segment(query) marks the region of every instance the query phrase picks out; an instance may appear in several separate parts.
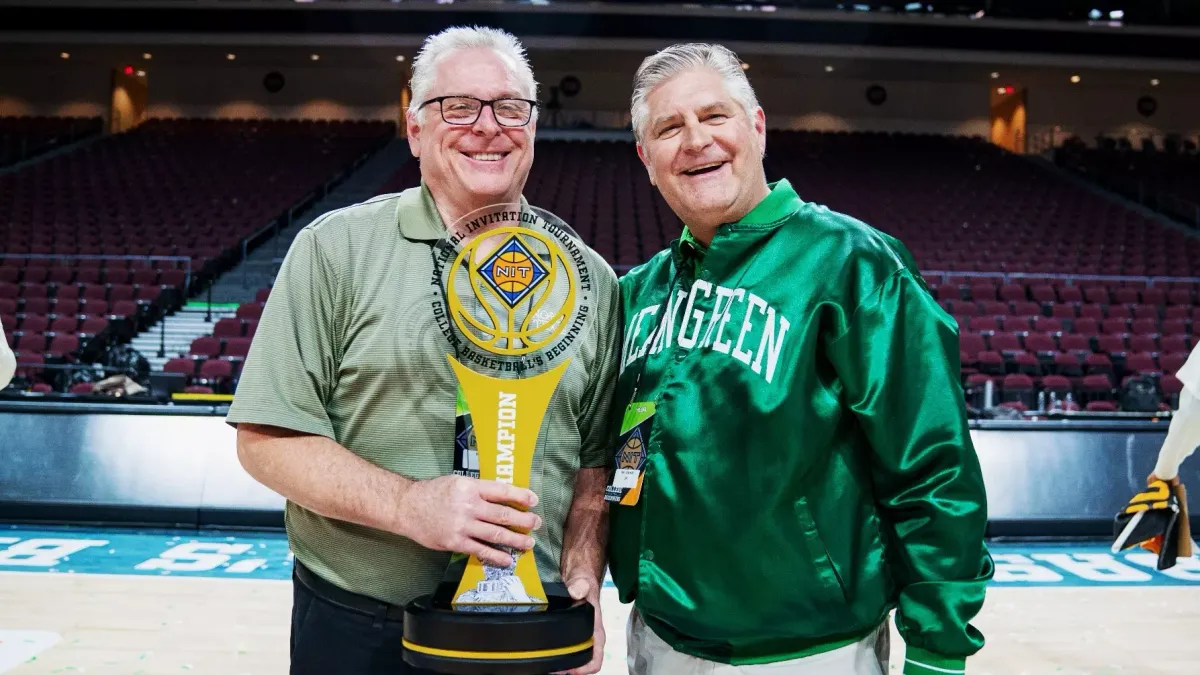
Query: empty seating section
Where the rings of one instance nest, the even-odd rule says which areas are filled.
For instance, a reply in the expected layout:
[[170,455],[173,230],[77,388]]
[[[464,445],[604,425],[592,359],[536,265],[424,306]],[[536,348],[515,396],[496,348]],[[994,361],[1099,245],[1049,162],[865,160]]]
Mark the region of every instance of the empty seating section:
[[[1122,383],[1137,373],[1157,373],[1165,402],[1172,404],[1179,385],[1173,376],[1200,335],[1200,278],[1200,241],[1140,214],[1033,163],[976,139],[915,135],[784,132],[768,134],[767,176],[790,178],[803,198],[851,215],[900,238],[912,252],[940,302],[960,323],[964,383],[972,393],[990,378],[1001,400],[1034,408],[1040,392],[1096,410],[1115,408]],[[1087,280],[1086,276],[1143,277],[1117,280]]]
[[1169,151],[1154,149],[1135,150],[1127,141],[1118,146],[1112,139],[1102,139],[1098,147],[1090,148],[1079,142],[1069,142],[1056,152],[1056,162],[1106,186],[1110,186],[1132,198],[1143,201],[1186,221],[1200,225],[1200,214],[1196,210],[1200,202],[1200,157],[1191,141],[1171,147]]
[[[804,199],[849,214],[898,237],[911,249],[936,299],[959,324],[963,382],[972,397],[989,381],[1006,404],[1035,408],[1041,395],[1095,410],[1117,409],[1121,385],[1138,374],[1152,374],[1167,406],[1181,389],[1175,374],[1200,338],[1200,240],[1145,216],[1036,164],[977,139],[908,134],[775,131],[768,133],[767,179],[789,178]],[[287,126],[160,123],[128,137],[97,144],[70,163],[56,159],[18,184],[0,179],[0,210],[19,220],[22,236],[9,224],[5,252],[123,253],[134,250],[185,256],[203,267],[373,142],[376,136]],[[681,224],[649,182],[632,144],[627,142],[539,140],[525,197],[560,216],[619,271],[642,262],[679,235]],[[116,264],[64,266],[5,262],[0,268],[0,311],[10,332],[50,354],[59,336],[84,333],[101,319],[130,311],[161,287],[178,283],[178,267],[159,264],[148,270]],[[164,367],[186,375],[195,391],[232,392],[270,290],[265,288]],[[397,192],[420,183],[416,160],[407,162],[378,192]],[[120,190],[119,185],[143,184],[144,190]]]
[[[216,120],[152,120],[130,132],[105,138],[74,151],[0,177],[0,319],[21,363],[37,365],[45,357],[72,353],[85,338],[98,333],[110,319],[139,317],[139,305],[154,305],[166,290],[178,301],[188,292],[187,280],[227,267],[240,244],[368,152],[395,136],[392,123]],[[178,259],[146,261],[148,256]]]
[[768,136],[766,164],[768,177],[788,177],[804,199],[850,214],[903,240],[923,270],[954,271],[992,271],[1049,274],[1155,276],[1200,276],[1200,240],[1167,227],[1029,161],[977,139],[915,135],[774,132]]
[[163,367],[164,372],[180,373],[187,377],[186,391],[194,393],[230,393],[247,355],[265,304],[270,294],[269,287],[258,290],[254,299],[240,305],[234,317],[221,318],[216,323],[211,335],[199,337],[193,341],[187,354],[181,354],[165,363]]
[[[1174,405],[1180,388],[1174,376],[1200,338],[1200,281],[1169,281],[1151,287],[1140,281],[1117,282],[1072,280],[1069,286],[1064,279],[1035,277],[1000,278],[926,273],[925,278],[942,307],[954,317],[960,328],[960,353],[966,385],[976,389],[990,378],[1002,398],[1021,402],[1031,409],[1036,403],[1036,387],[1065,394],[1068,390],[1082,407],[1104,408],[1117,401],[1119,387],[1130,377],[1140,374],[1158,375],[1166,404]],[[1011,375],[1029,376],[1029,383]]]
[[103,120],[97,116],[92,118],[27,116],[0,116],[0,167],[5,167],[37,156],[101,132],[103,127]]

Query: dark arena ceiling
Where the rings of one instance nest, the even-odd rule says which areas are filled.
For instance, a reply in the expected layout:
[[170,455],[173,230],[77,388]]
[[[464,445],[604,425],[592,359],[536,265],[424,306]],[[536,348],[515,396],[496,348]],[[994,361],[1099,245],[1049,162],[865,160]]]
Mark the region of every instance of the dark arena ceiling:
[[669,42],[698,39],[737,43],[970,53],[1062,55],[1190,61],[1200,56],[1200,3],[1195,0],[1087,0],[1079,1],[1015,0],[843,3],[820,0],[738,0],[710,3],[637,2],[585,2],[581,0],[464,1],[448,0],[27,0],[0,0],[0,42],[18,43],[50,41],[86,35],[127,39],[151,35],[184,43],[216,39],[244,40],[253,36],[367,43],[373,40],[413,41],[451,25],[474,24],[503,27],[525,38],[541,38],[569,45],[573,41],[612,41]]

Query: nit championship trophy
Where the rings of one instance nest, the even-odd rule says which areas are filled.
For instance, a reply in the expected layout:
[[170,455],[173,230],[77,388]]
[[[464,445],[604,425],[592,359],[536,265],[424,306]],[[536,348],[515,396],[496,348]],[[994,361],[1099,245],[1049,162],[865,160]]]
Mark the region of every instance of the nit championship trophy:
[[[543,210],[521,203],[490,206],[460,219],[435,248],[433,286],[434,316],[452,348],[445,361],[459,385],[454,472],[531,489],[542,470],[535,449],[549,403],[593,315],[594,296],[583,242],[563,221]],[[416,667],[460,675],[542,675],[583,665],[591,661],[594,609],[588,602],[571,600],[563,583],[544,583],[533,552],[505,550],[516,560],[511,567],[498,569],[474,557],[456,553],[436,591],[407,605],[404,623],[405,661]]]

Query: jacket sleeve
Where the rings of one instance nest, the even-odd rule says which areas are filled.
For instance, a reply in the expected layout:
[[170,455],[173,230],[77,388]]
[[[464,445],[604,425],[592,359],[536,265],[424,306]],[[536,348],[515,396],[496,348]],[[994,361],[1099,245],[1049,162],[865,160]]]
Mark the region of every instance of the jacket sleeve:
[[907,646],[905,670],[906,675],[941,675],[965,672],[965,659],[983,647],[983,634],[969,623],[982,607],[986,586],[993,574],[993,562],[983,542],[987,520],[985,486],[969,430],[961,385],[957,326],[907,268],[885,277],[844,320],[840,334],[829,343],[827,352],[843,384],[846,402],[856,417],[870,447],[870,466],[874,493],[888,546],[888,562],[899,589],[896,625]]

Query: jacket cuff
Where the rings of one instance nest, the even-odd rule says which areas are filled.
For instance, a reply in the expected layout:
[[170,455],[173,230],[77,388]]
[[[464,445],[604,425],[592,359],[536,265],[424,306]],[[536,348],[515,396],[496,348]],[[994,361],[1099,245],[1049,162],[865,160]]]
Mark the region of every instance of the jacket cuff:
[[910,646],[906,648],[903,675],[964,675],[966,671],[966,664],[964,658],[942,656],[922,649]]

